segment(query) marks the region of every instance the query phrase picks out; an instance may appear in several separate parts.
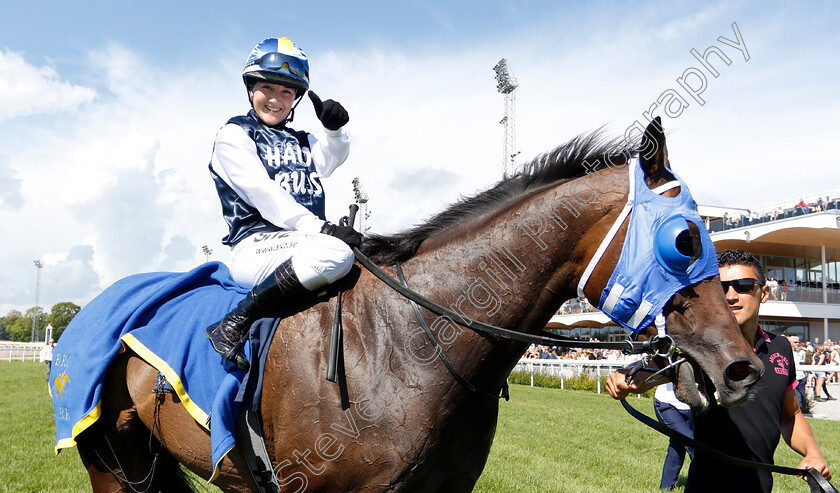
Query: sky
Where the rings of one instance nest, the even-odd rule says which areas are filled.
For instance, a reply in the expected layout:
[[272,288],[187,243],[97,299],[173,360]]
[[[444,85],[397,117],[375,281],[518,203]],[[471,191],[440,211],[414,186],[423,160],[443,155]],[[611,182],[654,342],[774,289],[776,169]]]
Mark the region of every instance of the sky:
[[[699,204],[748,208],[840,189],[840,167],[831,146],[838,133],[840,62],[840,5],[836,2],[651,2],[445,1],[261,3],[102,0],[85,2],[36,1],[7,4],[0,22],[0,314],[35,306],[37,284],[39,307],[69,301],[83,306],[113,282],[135,273],[188,270],[208,260],[201,247],[212,249],[211,260],[226,261],[229,251],[220,241],[227,231],[207,166],[217,130],[230,118],[250,109],[240,73],[251,47],[268,36],[289,36],[310,58],[311,88],[323,98],[339,100],[350,113],[351,153],[344,165],[325,181],[328,220],[338,221],[354,198],[351,181],[358,176],[369,197],[367,226],[372,233],[393,233],[421,222],[462,197],[472,195],[502,179],[504,97],[496,91],[493,67],[504,56],[520,86],[515,92],[516,148],[520,164],[575,137],[601,128],[606,136],[619,137],[650,116],[662,115],[673,169],[688,183]],[[314,132],[321,128],[307,98],[298,106],[293,127]],[[34,260],[42,263],[39,284]]]

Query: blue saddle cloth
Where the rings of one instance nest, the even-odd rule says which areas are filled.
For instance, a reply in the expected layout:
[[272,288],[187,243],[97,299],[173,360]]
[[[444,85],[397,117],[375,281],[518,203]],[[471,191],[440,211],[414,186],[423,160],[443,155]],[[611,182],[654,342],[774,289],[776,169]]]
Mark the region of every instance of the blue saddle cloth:
[[[253,402],[258,399],[261,365],[253,363],[251,373],[239,370],[215,352],[204,333],[206,327],[222,318],[243,298],[247,290],[233,281],[226,265],[211,261],[187,273],[151,273],[134,275],[117,282],[93,300],[79,312],[65,330],[55,348],[50,380],[56,427],[56,452],[76,445],[75,438],[100,417],[101,394],[107,369],[116,356],[129,347],[161,373],[176,392],[184,406],[198,423],[210,431],[213,472],[210,482],[218,475],[218,463],[234,445],[235,423],[242,405],[256,406]],[[251,361],[251,354],[264,354],[276,323],[275,319],[263,319],[252,327],[251,344],[245,346],[245,355]],[[255,384],[247,385],[250,378]]]

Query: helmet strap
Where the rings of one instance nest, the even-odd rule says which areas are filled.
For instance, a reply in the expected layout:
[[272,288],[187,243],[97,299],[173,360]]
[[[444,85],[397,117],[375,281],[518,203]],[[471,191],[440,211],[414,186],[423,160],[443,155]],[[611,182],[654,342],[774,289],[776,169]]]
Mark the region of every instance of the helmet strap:
[[305,90],[304,93],[302,93],[300,97],[298,97],[288,115],[281,124],[281,125],[286,126],[286,124],[293,122],[295,110],[298,105],[302,100],[303,98],[303,94],[305,94]]
[[[303,96],[307,90],[303,90],[300,96],[296,98],[292,108],[287,116],[278,126],[284,127],[287,124],[293,122],[295,110],[298,105],[303,100]],[[255,83],[251,83],[247,88],[248,97],[251,108],[253,108],[253,93],[252,89]]]

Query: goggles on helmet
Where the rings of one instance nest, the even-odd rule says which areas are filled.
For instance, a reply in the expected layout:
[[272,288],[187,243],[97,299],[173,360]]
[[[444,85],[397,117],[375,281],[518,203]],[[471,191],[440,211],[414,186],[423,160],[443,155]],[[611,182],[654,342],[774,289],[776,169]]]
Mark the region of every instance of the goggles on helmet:
[[275,52],[271,52],[249,63],[246,68],[256,65],[261,69],[272,71],[287,71],[291,74],[304,80],[308,80],[308,70],[303,61],[295,57]]

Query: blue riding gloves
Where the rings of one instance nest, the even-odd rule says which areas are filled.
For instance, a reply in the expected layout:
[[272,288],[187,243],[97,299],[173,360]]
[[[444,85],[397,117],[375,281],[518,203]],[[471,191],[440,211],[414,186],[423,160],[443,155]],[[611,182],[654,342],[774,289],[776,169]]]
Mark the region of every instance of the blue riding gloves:
[[349,114],[341,104],[331,99],[322,102],[315,92],[310,90],[308,93],[309,97],[312,102],[316,115],[326,129],[333,131],[337,130],[349,122]]

